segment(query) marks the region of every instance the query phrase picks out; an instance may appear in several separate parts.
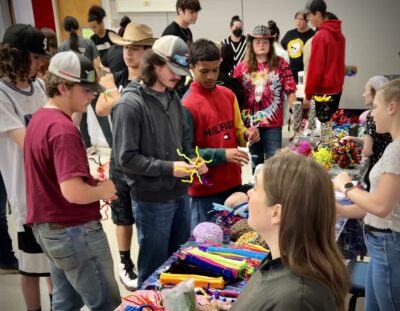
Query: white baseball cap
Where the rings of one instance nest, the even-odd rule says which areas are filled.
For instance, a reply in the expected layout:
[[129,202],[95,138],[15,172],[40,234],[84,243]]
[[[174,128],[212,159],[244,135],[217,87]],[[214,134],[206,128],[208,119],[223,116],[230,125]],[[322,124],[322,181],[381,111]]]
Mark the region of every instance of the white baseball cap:
[[48,70],[53,74],[68,81],[75,82],[89,89],[95,93],[100,93],[105,91],[105,88],[98,84],[96,78],[96,72],[91,61],[86,57],[78,53],[71,51],[67,51],[63,52],[60,52],[56,54],[51,58]]

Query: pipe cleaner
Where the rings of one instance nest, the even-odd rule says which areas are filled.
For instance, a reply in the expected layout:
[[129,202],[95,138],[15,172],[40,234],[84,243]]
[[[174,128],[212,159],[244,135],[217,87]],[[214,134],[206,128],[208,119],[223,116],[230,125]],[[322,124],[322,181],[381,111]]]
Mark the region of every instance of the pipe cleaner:
[[190,173],[190,179],[181,179],[182,182],[189,183],[193,183],[194,179],[195,174],[196,175],[200,183],[203,184],[203,180],[198,172],[198,168],[204,163],[208,164],[212,162],[212,160],[206,160],[202,159],[200,155],[198,146],[196,146],[195,150],[196,154],[196,158],[194,161],[187,156],[178,149],[177,150],[178,155],[184,158],[189,163],[194,166],[194,168],[189,170],[190,169],[181,168],[179,167],[174,169],[177,170],[183,171],[189,173]]

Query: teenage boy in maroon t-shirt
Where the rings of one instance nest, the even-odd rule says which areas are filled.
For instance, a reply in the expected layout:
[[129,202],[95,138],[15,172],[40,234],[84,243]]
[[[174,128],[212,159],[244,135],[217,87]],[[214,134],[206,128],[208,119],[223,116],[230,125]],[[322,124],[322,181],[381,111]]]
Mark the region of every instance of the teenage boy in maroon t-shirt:
[[117,284],[114,277],[112,257],[106,236],[100,223],[99,200],[114,200],[116,190],[112,181],[96,182],[90,174],[86,152],[78,129],[74,126],[71,117],[74,112],[84,112],[97,93],[102,91],[102,87],[97,84],[95,71],[90,60],[74,51],[57,53],[50,61],[49,74],[46,80],[46,92],[49,98],[45,106],[37,111],[33,116],[26,132],[24,148],[24,159],[27,194],[27,224],[31,225],[36,239],[50,260],[50,271],[54,286],[53,293],[53,310],[78,310],[85,304],[91,310],[114,310],[121,302]]

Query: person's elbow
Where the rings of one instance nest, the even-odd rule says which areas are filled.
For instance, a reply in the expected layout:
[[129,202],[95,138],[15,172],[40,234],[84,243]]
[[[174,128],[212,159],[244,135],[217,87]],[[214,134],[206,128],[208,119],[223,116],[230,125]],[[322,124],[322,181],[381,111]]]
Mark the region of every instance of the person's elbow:
[[380,210],[376,213],[374,214],[377,216],[381,218],[385,218],[390,215],[393,209],[393,205],[391,204],[387,204],[383,203]]
[[101,117],[105,117],[109,115],[111,111],[107,108],[102,105],[97,104],[95,110],[97,115]]
[[365,149],[365,147],[362,151],[362,155],[365,157],[369,157],[373,155],[373,154],[372,150],[368,149]]
[[79,177],[76,177],[69,179],[60,183],[60,186],[61,192],[63,196],[69,203],[74,204],[81,204],[82,194],[83,188],[82,190],[83,180]]

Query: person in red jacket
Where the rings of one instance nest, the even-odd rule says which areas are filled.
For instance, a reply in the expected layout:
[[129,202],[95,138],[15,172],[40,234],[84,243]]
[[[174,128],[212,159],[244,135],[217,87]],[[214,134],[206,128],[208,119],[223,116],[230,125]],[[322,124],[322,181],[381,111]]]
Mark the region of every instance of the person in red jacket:
[[310,23],[318,29],[312,40],[311,47],[311,54],[309,62],[306,80],[304,106],[308,107],[311,99],[314,99],[316,103],[317,115],[318,119],[323,123],[330,121],[332,114],[338,109],[341,95],[343,88],[345,73],[345,39],[341,31],[341,21],[336,19],[331,20],[327,18],[327,6],[324,0],[309,0],[306,6],[306,10]]
[[205,176],[202,184],[196,178],[189,188],[189,194],[191,198],[192,216],[192,227],[201,222],[212,220],[213,214],[209,213],[213,207],[213,203],[223,204],[226,198],[238,190],[242,183],[241,176],[241,166],[249,161],[248,153],[238,149],[238,146],[246,146],[246,140],[251,143],[259,141],[259,132],[256,128],[249,129],[244,126],[240,113],[237,99],[230,89],[216,84],[220,68],[220,52],[217,46],[211,41],[204,39],[200,39],[193,43],[190,49],[190,63],[194,78],[190,88],[182,100],[185,117],[191,131],[193,146],[198,146],[202,157],[206,160],[212,160],[209,166],[209,171]]

